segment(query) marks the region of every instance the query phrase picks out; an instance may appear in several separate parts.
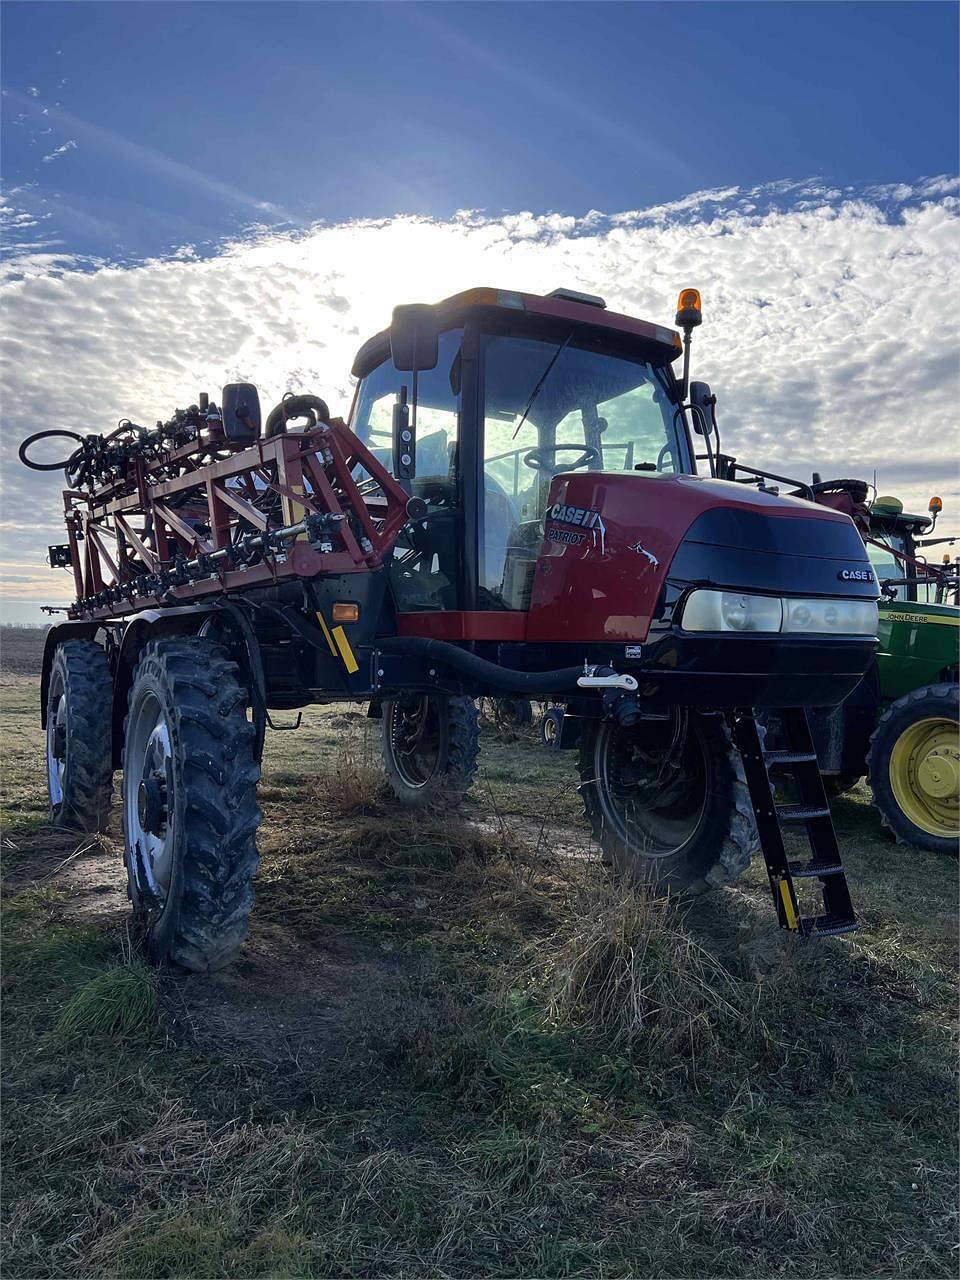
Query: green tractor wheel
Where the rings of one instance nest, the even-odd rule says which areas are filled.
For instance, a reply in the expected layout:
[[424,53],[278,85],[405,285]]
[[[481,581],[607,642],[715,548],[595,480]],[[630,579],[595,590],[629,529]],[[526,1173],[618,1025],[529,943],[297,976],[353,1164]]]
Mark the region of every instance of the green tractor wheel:
[[956,853],[960,836],[960,729],[958,709],[960,698],[956,684],[942,683],[919,687],[891,704],[882,715],[871,740],[868,762],[870,784],[884,824],[891,829],[896,839],[933,852]]

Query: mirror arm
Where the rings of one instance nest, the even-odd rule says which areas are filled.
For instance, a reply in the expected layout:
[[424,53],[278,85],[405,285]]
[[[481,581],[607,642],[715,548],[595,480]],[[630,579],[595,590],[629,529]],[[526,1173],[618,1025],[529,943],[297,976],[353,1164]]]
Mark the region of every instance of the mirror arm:
[[410,482],[416,471],[416,441],[414,431],[411,427],[406,385],[401,385],[393,409],[393,453],[395,474],[405,492],[411,493]]

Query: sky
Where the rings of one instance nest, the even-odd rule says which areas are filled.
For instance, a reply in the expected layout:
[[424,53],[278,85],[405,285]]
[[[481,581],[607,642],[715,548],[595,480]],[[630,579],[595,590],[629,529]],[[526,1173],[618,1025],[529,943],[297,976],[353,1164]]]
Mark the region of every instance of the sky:
[[945,498],[944,530],[960,530],[956,437],[960,255],[957,180],[958,7],[952,3],[564,4],[7,3],[3,7],[2,508],[0,512],[0,611],[8,621],[38,618],[38,604],[68,599],[68,578],[43,567],[46,543],[60,540],[58,484],[19,467],[15,446],[28,432],[63,423],[105,432],[123,415],[149,422],[234,378],[257,381],[266,405],[289,389],[313,390],[345,410],[353,352],[399,301],[432,301],[475,283],[542,292],[562,285],[604,295],[612,307],[670,324],[679,288],[695,284],[704,295],[705,321],[696,338],[695,371],[717,390],[726,449],[772,470],[863,475],[922,511],[933,491]]

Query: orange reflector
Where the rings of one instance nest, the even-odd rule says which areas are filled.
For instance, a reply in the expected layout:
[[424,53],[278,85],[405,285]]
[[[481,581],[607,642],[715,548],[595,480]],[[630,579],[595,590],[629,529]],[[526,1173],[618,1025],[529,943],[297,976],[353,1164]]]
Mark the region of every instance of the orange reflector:
[[357,622],[359,619],[359,605],[353,602],[335,602],[332,607],[332,618],[334,622]]
[[930,498],[928,509],[931,513],[935,512],[939,513],[942,509],[943,505],[941,497],[934,496]]

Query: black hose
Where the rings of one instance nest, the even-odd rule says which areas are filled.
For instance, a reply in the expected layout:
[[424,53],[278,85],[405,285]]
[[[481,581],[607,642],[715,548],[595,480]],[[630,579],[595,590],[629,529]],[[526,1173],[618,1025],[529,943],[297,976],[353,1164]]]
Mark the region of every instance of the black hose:
[[576,688],[577,679],[584,674],[583,665],[542,672],[522,672],[511,670],[481,658],[450,643],[430,638],[397,636],[376,639],[373,646],[382,653],[396,654],[436,661],[476,680],[492,690],[512,693],[557,692]]
[[264,438],[269,439],[276,435],[285,433],[287,421],[301,418],[309,418],[311,426],[316,425],[317,420],[326,423],[330,420],[329,408],[324,400],[312,394],[286,396],[270,413],[265,424]]
[[[19,447],[18,454],[20,461],[29,468],[38,471],[54,471],[67,468],[83,450],[83,437],[73,431],[59,430],[46,430],[34,434],[25,439]],[[44,463],[33,461],[26,456],[28,449],[36,442],[46,438],[62,437],[79,443],[81,448],[74,451],[61,461],[50,463]]]

